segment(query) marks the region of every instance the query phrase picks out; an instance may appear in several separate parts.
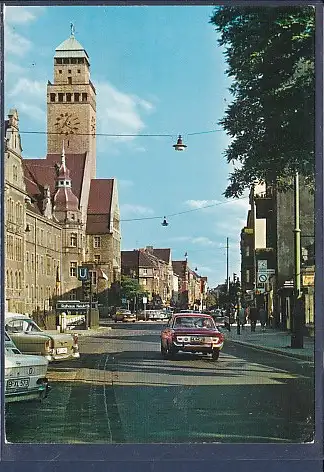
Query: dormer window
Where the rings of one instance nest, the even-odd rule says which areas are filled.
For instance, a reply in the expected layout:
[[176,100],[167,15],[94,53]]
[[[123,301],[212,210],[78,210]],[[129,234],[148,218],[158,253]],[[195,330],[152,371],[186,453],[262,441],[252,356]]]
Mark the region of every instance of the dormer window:
[[65,183],[66,186],[70,186],[70,181],[68,180],[66,180]]
[[64,185],[64,181],[62,179],[60,182],[60,185]]

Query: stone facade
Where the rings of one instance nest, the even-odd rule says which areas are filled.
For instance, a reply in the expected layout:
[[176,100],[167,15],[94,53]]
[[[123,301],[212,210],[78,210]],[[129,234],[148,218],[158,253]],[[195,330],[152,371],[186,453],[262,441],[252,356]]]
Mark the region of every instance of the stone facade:
[[60,153],[62,149],[63,139],[67,153],[78,153],[89,152],[91,156],[91,179],[95,178],[96,172],[96,140],[95,136],[96,130],[96,90],[90,79],[90,65],[87,53],[72,35],[68,40],[64,41],[56,50],[54,60],[54,83],[48,82],[47,89],[47,126],[48,134],[47,147],[48,153]]
[[[117,183],[115,179],[95,179],[96,158],[95,151],[95,113],[96,109],[95,90],[90,80],[89,59],[81,45],[72,36],[56,49],[54,61],[54,84],[48,83],[47,98],[48,152],[45,159],[23,159],[18,122],[18,111],[10,110],[5,126],[5,210],[6,280],[6,310],[30,314],[55,308],[56,299],[82,299],[81,283],[77,278],[77,266],[88,265],[91,270],[94,293],[104,292],[112,282],[120,279],[121,267],[120,245],[121,237]],[[95,244],[99,237],[100,247]]]

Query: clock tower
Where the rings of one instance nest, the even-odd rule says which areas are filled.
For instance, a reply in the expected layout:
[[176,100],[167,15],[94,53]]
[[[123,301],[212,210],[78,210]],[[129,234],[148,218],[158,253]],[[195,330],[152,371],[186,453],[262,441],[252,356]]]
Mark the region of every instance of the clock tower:
[[54,83],[48,82],[47,89],[47,153],[60,154],[64,140],[65,149],[67,154],[78,154],[88,152],[91,162],[91,178],[95,178],[96,168],[96,95],[95,88],[90,79],[90,66],[88,54],[79,42],[75,39],[73,28],[71,28],[71,36],[56,48],[54,59]]

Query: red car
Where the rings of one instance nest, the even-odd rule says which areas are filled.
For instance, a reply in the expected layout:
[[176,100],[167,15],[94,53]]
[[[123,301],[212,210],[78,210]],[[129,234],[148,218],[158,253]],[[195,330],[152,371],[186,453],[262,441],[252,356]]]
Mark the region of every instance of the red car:
[[164,358],[173,358],[179,351],[183,352],[211,354],[214,360],[218,360],[220,351],[224,343],[224,335],[218,330],[212,317],[208,315],[193,313],[175,313],[170,319],[166,328],[161,331],[161,353]]

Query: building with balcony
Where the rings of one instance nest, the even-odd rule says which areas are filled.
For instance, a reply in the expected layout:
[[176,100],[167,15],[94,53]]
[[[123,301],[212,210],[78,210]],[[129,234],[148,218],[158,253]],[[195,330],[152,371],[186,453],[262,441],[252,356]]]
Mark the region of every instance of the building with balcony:
[[[250,193],[250,207],[247,217],[247,223],[241,232],[241,277],[243,298],[246,302],[254,303],[258,306],[265,306],[274,324],[290,330],[294,298],[293,284],[295,270],[294,265],[294,191],[291,185],[283,191],[276,186],[263,183],[252,187]],[[314,318],[313,304],[314,298],[314,196],[304,184],[301,178],[299,199],[300,205],[301,251],[302,269],[302,291],[305,308],[305,323],[312,326]]]

